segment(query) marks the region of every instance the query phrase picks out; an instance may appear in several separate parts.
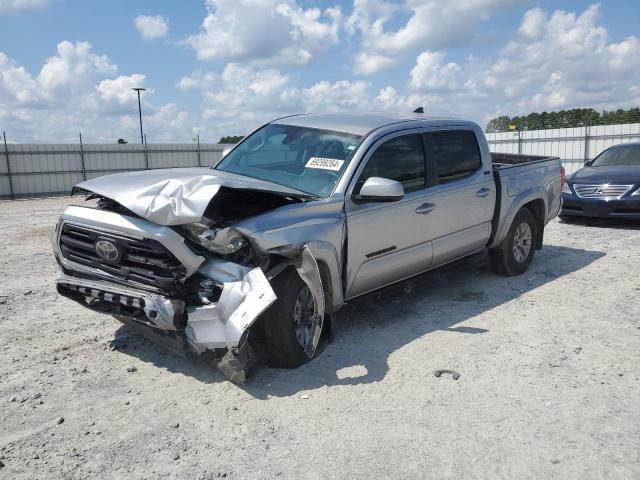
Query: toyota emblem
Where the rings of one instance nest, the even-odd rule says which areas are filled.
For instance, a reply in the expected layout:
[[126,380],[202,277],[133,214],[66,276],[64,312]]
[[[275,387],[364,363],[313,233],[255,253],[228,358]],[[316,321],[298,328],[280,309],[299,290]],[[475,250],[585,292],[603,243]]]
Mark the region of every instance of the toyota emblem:
[[118,260],[120,255],[120,252],[117,246],[112,242],[108,240],[98,240],[95,244],[95,250],[97,255],[102,259],[107,261],[114,262]]

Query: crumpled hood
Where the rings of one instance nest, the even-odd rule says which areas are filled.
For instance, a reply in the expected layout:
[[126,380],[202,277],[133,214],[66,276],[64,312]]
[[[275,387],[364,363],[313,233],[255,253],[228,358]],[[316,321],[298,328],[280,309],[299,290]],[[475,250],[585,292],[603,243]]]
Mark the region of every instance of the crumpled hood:
[[113,200],[139,216],[160,225],[179,225],[196,222],[201,220],[208,205],[222,187],[244,190],[266,192],[281,196],[307,199],[310,195],[290,188],[264,181],[208,168],[174,168],[121,173],[104,176],[82,182],[74,187],[74,191],[79,189],[88,191]]

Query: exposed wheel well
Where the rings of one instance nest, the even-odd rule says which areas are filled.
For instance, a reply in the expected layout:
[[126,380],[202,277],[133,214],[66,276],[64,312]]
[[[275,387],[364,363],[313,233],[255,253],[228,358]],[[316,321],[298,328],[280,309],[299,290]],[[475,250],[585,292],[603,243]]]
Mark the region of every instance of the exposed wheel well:
[[331,280],[331,274],[328,266],[322,260],[318,260],[317,262],[319,270],[325,296],[325,312],[329,313],[333,312],[333,292]]
[[544,200],[540,199],[536,199],[522,206],[531,212],[534,217],[536,221],[536,227],[537,233],[535,243],[535,247],[538,251],[542,248],[543,241],[543,237],[545,222],[546,215],[545,214],[545,205]]

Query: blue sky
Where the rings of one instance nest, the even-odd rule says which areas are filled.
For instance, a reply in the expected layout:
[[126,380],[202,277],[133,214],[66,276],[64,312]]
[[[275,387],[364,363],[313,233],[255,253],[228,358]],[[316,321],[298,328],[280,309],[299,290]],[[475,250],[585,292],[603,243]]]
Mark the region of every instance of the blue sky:
[[600,109],[640,105],[640,2],[612,1],[598,3],[585,1],[471,0],[371,0],[335,1],[283,0],[129,1],[89,2],[58,0],[0,0],[0,125],[14,141],[74,141],[79,130],[88,142],[111,142],[120,137],[137,141],[137,105],[129,87],[140,85],[150,89],[144,96],[145,129],[151,142],[188,141],[198,132],[203,141],[214,141],[225,134],[242,134],[278,115],[308,111],[373,110],[408,111],[422,104],[429,113],[462,116],[483,124],[494,115],[590,106]]

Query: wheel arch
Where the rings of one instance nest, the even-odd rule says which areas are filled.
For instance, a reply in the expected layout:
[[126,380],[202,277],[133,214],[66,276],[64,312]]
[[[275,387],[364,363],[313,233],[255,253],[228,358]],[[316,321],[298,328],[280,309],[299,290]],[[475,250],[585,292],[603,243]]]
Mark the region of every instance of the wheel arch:
[[536,226],[540,234],[536,237],[536,249],[540,249],[542,245],[542,234],[546,216],[547,206],[545,198],[546,194],[542,186],[539,187],[523,192],[513,199],[509,208],[499,229],[499,233],[495,236],[489,248],[495,248],[505,239],[518,212],[523,208],[529,209],[536,219]]
[[545,204],[543,198],[537,198],[523,205],[520,209],[525,208],[529,210],[535,218],[536,224],[536,230],[535,247],[538,251],[542,248],[543,240],[543,236],[545,221]]

